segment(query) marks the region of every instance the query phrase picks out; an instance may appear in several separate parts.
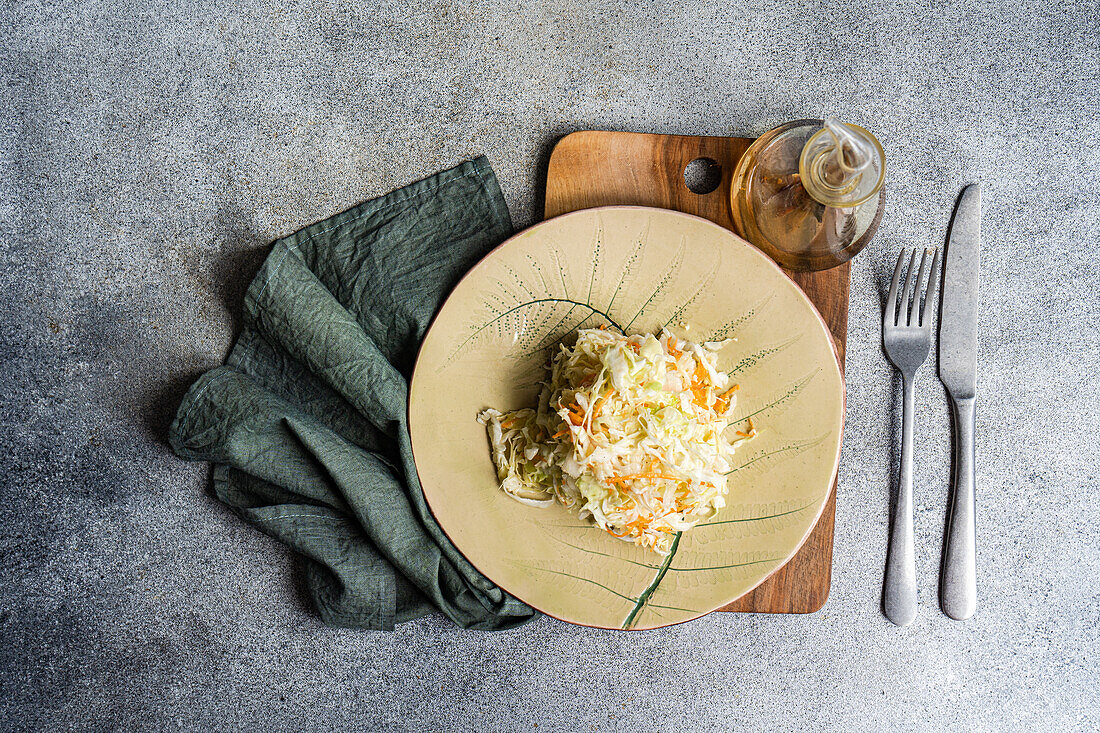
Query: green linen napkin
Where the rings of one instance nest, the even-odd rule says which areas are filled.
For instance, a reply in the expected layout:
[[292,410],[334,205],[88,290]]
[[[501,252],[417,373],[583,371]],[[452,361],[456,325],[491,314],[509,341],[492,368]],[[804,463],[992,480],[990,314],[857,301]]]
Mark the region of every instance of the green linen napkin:
[[324,622],[336,626],[384,629],[438,609],[463,628],[508,629],[531,619],[537,613],[488,581],[454,548],[429,513],[415,470],[406,421],[408,387],[419,345],[436,310],[462,274],[512,232],[511,220],[494,174],[483,157],[358,206],[277,241],[246,294],[243,331],[224,365],[201,376],[184,397],[170,432],[170,444],[180,457],[214,462],[214,492],[245,519],[288,545],[303,558],[309,591]]

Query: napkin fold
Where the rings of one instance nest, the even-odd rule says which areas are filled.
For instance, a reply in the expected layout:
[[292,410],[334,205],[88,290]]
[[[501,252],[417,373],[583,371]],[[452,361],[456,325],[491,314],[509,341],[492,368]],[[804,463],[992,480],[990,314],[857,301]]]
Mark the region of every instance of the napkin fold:
[[430,514],[415,470],[406,420],[408,387],[419,345],[436,311],[461,275],[513,231],[509,213],[489,162],[482,157],[353,208],[277,241],[245,296],[243,330],[224,366],[208,371],[188,390],[170,430],[170,444],[181,458],[214,462],[213,482],[216,495],[259,529],[289,545],[303,559],[309,592],[323,621],[334,626],[386,629],[437,609],[463,628],[508,629],[531,619],[537,613],[487,580],[455,549]]

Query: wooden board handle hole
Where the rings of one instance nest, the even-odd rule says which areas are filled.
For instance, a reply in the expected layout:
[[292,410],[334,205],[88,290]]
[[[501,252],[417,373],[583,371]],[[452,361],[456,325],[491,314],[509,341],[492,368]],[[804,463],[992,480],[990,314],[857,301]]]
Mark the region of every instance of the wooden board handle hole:
[[716,160],[706,157],[699,157],[689,162],[685,168],[683,174],[685,184],[689,190],[696,194],[703,195],[711,193],[720,186],[722,175],[722,166]]

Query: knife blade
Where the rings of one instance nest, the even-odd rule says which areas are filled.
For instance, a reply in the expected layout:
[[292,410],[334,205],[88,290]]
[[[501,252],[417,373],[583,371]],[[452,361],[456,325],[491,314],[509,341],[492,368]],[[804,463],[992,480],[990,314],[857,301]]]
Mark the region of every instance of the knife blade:
[[977,330],[981,200],[980,185],[970,185],[963,190],[950,229],[942,283],[939,335],[939,376],[951,399],[955,426],[953,490],[950,501],[940,585],[941,608],[950,617],[957,620],[969,618],[976,611],[976,555],[974,425],[977,363]]
[[980,185],[968,185],[962,193],[951,225],[945,260],[938,345],[940,378],[952,397],[959,399],[976,397],[977,322],[981,201]]

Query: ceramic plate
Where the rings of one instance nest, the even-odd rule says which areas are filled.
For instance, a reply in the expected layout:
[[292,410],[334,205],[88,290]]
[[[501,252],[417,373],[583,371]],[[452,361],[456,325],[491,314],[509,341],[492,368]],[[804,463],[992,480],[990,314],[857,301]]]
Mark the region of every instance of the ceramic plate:
[[[454,544],[485,576],[533,607],[568,622],[608,628],[649,628],[687,621],[719,608],[753,589],[794,555],[815,525],[829,496],[838,463],[844,412],[844,386],[828,329],[806,296],[770,259],[726,229],[700,218],[667,210],[638,207],[604,207],[562,215],[521,232],[491,253],[459,283],[436,317],[421,348],[410,390],[409,424],[416,467],[431,511]],[[632,332],[656,332],[666,325],[692,340],[737,339],[720,352],[722,366],[740,386],[734,424],[744,426],[751,417],[759,435],[738,449],[736,467],[728,478],[727,506],[715,517],[684,533],[667,558],[616,539],[557,505],[543,508],[520,504],[499,490],[485,431],[475,418],[486,407],[508,410],[534,405],[550,347],[577,328],[602,324]]]

